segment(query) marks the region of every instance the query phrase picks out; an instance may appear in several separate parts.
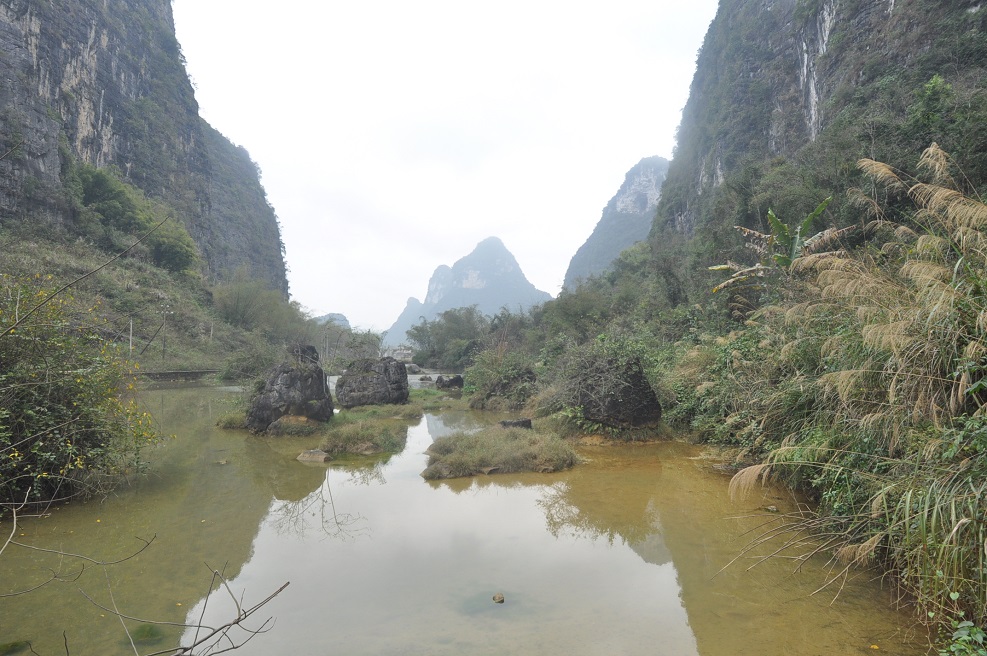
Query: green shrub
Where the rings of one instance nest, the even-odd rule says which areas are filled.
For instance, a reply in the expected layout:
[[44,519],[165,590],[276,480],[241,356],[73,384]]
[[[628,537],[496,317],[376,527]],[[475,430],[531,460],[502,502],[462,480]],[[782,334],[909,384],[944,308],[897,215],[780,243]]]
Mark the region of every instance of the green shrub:
[[162,204],[148,200],[140,190],[121,180],[113,168],[97,168],[87,164],[77,164],[72,169],[67,186],[74,191],[79,211],[79,228],[103,248],[112,252],[119,252],[130,247],[134,242],[133,237],[141,235],[158,226],[142,246],[131,252],[131,256],[147,252],[157,266],[173,272],[181,272],[195,269],[200,261],[198,250],[186,228],[171,214],[171,210]]
[[537,377],[531,365],[531,358],[518,351],[505,351],[501,349],[489,349],[480,353],[471,367],[466,370],[464,392],[469,393],[469,406],[476,409],[517,410],[522,408],[537,391]]
[[17,280],[5,275],[0,278],[0,503],[45,503],[80,493],[104,490],[116,477],[139,466],[141,450],[156,438],[150,416],[140,410],[130,393],[135,387],[135,372],[116,355],[114,347],[99,337],[100,322],[93,308],[78,308],[65,294],[41,305],[53,292],[48,279]]

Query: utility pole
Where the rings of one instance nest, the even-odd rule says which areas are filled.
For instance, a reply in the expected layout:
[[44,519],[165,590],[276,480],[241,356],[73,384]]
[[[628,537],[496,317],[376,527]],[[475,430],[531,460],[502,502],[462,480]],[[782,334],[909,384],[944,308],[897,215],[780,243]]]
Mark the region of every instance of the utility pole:
[[166,355],[166,342],[167,340],[166,325],[167,315],[175,313],[170,310],[170,305],[166,304],[162,304],[162,315],[163,319],[162,324],[162,361],[164,362]]

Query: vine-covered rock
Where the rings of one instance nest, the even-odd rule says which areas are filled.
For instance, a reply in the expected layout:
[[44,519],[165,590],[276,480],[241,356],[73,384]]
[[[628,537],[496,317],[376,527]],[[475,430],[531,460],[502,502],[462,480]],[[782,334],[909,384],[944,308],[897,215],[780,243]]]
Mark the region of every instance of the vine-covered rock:
[[661,419],[662,409],[655,393],[645,375],[640,363],[636,358],[623,362],[614,362],[609,369],[601,370],[587,369],[577,373],[578,405],[582,408],[584,418],[589,421],[616,428],[645,426],[657,423]]

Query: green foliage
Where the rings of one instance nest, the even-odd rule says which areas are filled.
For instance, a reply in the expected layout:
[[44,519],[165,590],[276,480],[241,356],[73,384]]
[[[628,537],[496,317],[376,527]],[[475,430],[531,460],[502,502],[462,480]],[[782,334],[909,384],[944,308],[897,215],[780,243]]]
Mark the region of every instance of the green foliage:
[[422,366],[449,371],[461,372],[472,363],[490,328],[490,319],[481,313],[476,306],[443,311],[436,320],[428,321],[424,320],[407,332],[408,340],[415,350],[414,363]]
[[491,348],[483,351],[477,356],[473,365],[466,370],[464,391],[470,395],[469,403],[471,408],[486,409],[520,410],[536,392],[536,375],[531,365],[531,358],[520,351]]
[[121,251],[131,246],[136,238],[158,226],[145,242],[146,252],[154,264],[173,272],[193,271],[200,263],[198,249],[185,228],[165,205],[148,200],[138,189],[122,181],[112,169],[101,169],[85,164],[78,164],[70,170],[66,187],[74,192],[78,207],[80,228],[104,249],[110,251]]
[[584,342],[603,331],[608,321],[608,308],[610,304],[608,295],[601,284],[583,285],[574,290],[565,290],[552,302],[545,304],[537,318],[539,326],[547,335],[568,337],[578,343]]
[[867,229],[872,241],[864,248],[803,255],[791,267],[805,276],[778,305],[753,314],[743,330],[689,353],[678,366],[698,383],[690,408],[693,424],[701,423],[720,439],[743,448],[741,456],[765,461],[742,471],[734,480],[740,489],[773,473],[816,492],[820,513],[795,528],[819,533],[820,547],[848,567],[878,563],[894,571],[901,587],[921,611],[943,622],[961,612],[973,622],[962,627],[950,647],[960,651],[976,645],[974,626],[987,620],[987,579],[984,546],[987,534],[987,430],[984,418],[983,367],[987,346],[983,317],[987,315],[987,259],[987,207],[976,196],[964,194],[954,162],[934,144],[924,152],[919,164],[921,177],[911,178],[875,160],[863,160],[859,166],[889,198],[904,193],[916,206],[909,215],[897,199],[893,208],[882,207],[878,197],[853,192],[874,217]]
[[102,327],[95,308],[78,307],[69,296],[58,296],[28,316],[28,312],[43,302],[54,291],[49,278],[18,280],[5,275],[0,280],[0,502],[8,507],[24,502],[47,503],[77,494],[104,491],[116,478],[140,466],[142,449],[154,441],[155,435],[150,417],[138,407],[130,393],[134,388],[134,373],[116,354],[113,347],[98,336]]
[[987,656],[987,645],[985,641],[987,635],[982,628],[967,620],[962,620],[962,612],[959,617],[951,622],[952,632],[949,636],[947,646],[939,649],[938,654],[942,656]]
[[927,143],[933,141],[943,133],[947,123],[951,118],[951,111],[954,100],[953,88],[942,76],[937,73],[916,92],[916,101],[907,109],[907,125],[911,134]]
[[281,293],[268,287],[264,281],[249,278],[245,271],[240,270],[229,283],[217,285],[212,292],[214,306],[223,320],[242,329],[249,330],[271,328],[270,321],[281,311],[288,309]]

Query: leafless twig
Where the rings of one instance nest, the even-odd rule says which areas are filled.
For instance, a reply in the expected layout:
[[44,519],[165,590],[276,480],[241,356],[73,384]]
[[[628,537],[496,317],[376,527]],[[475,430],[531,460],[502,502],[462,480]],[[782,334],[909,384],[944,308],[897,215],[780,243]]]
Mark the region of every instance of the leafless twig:
[[[190,644],[149,653],[144,656],[189,656],[224,653],[238,649],[258,635],[265,633],[273,627],[274,617],[269,617],[257,628],[249,628],[243,624],[287,588],[290,582],[286,582],[274,592],[255,605],[245,608],[242,603],[242,599],[237,599],[224,576],[217,570],[213,569],[210,593],[218,581],[234,601],[236,608],[234,617],[221,625],[213,627],[204,624],[205,607],[197,624],[149,620],[121,613],[117,607],[110,590],[111,607],[101,604],[80,588],[80,593],[91,603],[98,608],[119,618],[122,624],[125,620],[146,624],[180,627],[187,629],[195,629],[195,634]],[[244,637],[231,637],[230,633],[235,627],[246,633]],[[204,604],[207,605],[210,596],[207,592]],[[131,644],[137,654],[136,648],[131,638]],[[130,638],[129,632],[124,623],[124,628]]]

